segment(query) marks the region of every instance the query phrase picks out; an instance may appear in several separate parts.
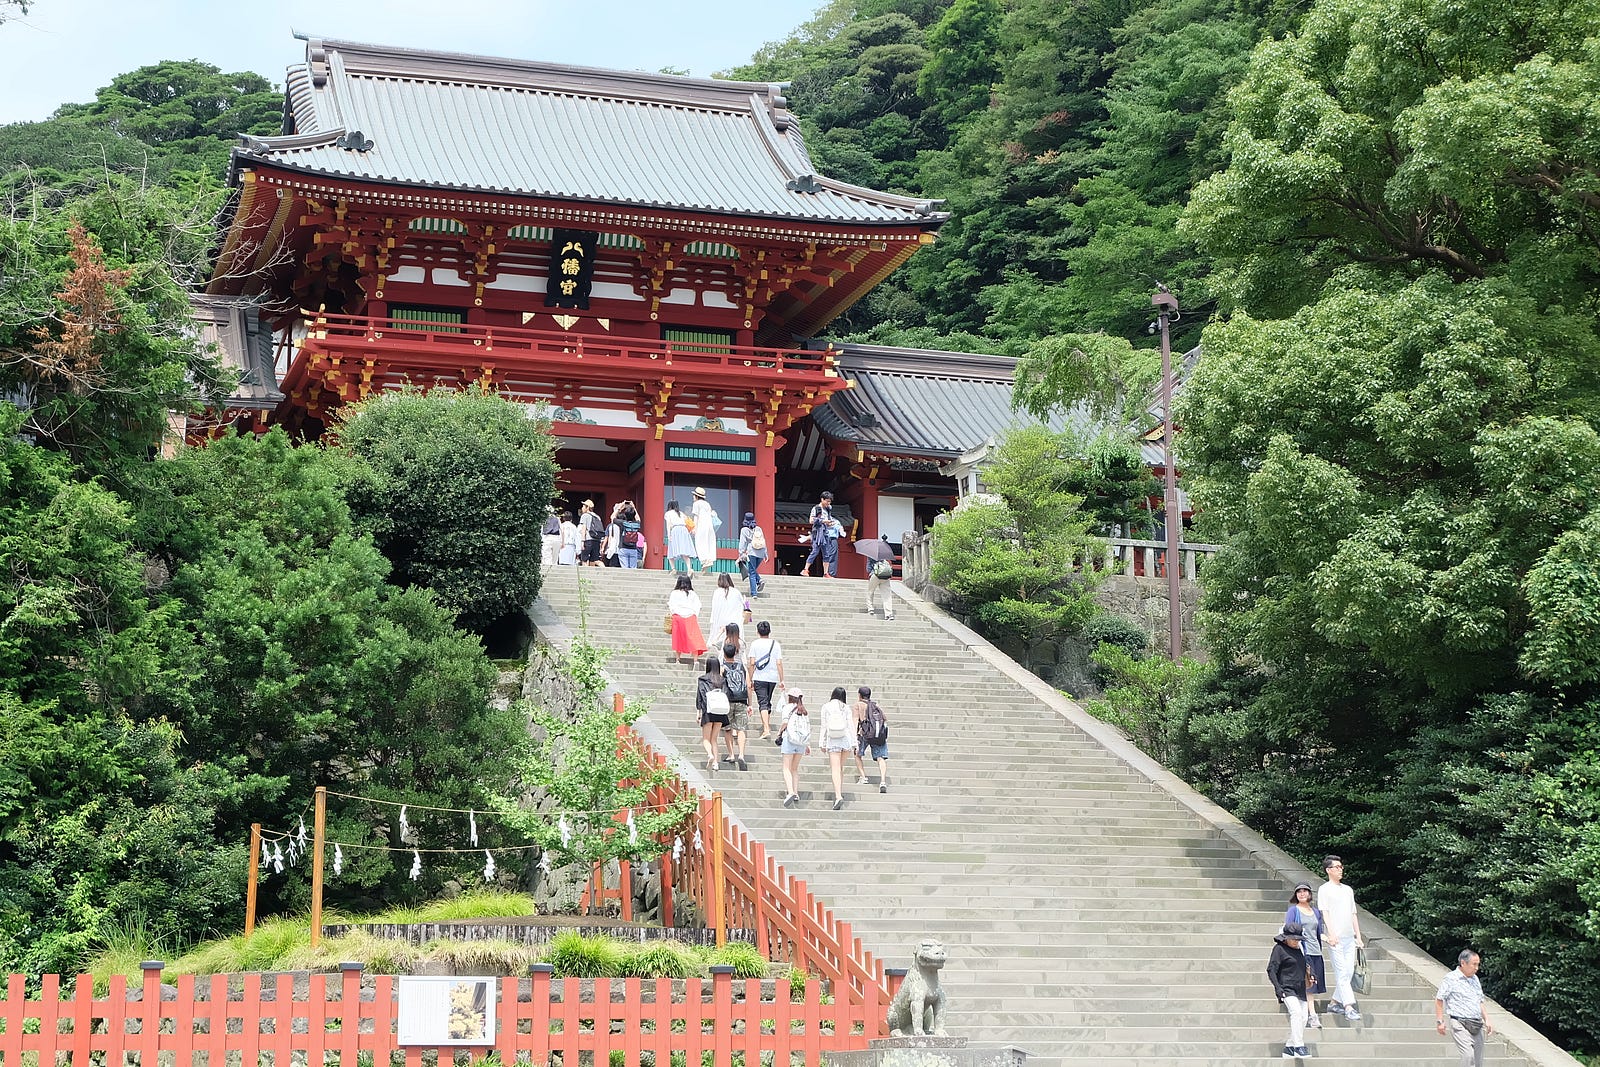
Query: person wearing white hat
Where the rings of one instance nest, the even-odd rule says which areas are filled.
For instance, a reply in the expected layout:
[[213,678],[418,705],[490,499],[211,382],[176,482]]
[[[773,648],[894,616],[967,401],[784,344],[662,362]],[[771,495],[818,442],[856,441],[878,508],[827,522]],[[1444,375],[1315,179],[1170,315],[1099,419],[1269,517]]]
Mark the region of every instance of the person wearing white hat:
[[694,489],[694,499],[690,516],[693,521],[693,533],[701,571],[711,571],[715,565],[717,554],[717,528],[721,523],[721,519],[706,499],[706,489],[698,487]]
[[782,724],[779,729],[777,742],[782,755],[782,766],[786,792],[783,806],[792,807],[800,801],[798,780],[800,764],[803,757],[810,754],[811,726],[802,691],[798,688],[789,688],[783,707]]

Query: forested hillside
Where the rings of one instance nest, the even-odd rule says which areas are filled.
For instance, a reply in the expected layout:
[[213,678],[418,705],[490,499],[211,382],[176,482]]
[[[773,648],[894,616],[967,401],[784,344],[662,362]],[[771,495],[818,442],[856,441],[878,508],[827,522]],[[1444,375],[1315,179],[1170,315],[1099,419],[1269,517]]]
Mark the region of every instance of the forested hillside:
[[1158,279],[1174,286],[1186,311],[1180,345],[1204,335],[1203,356],[1180,406],[1185,482],[1202,505],[1201,536],[1229,546],[1207,574],[1204,616],[1212,667],[1168,676],[1171,700],[1145,707],[1141,735],[1174,768],[1313,865],[1325,850],[1342,853],[1361,898],[1446,960],[1465,944],[1483,951],[1485,980],[1494,993],[1582,1048],[1600,1044],[1600,757],[1600,334],[1597,5],[1329,0],[1293,8],[1199,0],[1171,3],[840,0],[736,74],[786,80],[820,166],[845,178],[947,200],[954,216],[939,238],[842,324],[872,339],[1033,353],[1026,401],[1071,399],[1102,385],[1148,322],[1148,295]]
[[1150,295],[1159,280],[1174,288],[1189,313],[1179,325],[1178,346],[1195,340],[1213,301],[1205,262],[1176,225],[1192,186],[1222,165],[1227,90],[1243,73],[1256,39],[1288,22],[1273,6],[1220,0],[1150,3],[1116,0],[1063,4],[1055,0],[834,0],[787,40],[769,46],[733,76],[786,81],[814,158],[823,172],[866,185],[944,199],[953,217],[933,245],[836,325],[869,337],[1019,352],[1046,335],[1105,331],[1118,337],[1145,338]]
[[[411,398],[401,426],[377,404],[349,449],[294,445],[282,431],[159,456],[171,413],[196,414],[231,383],[190,327],[186,287],[206,275],[228,152],[237,132],[279,129],[282,97],[263,79],[190,62],[161,64],[119,77],[90,104],[63,107],[53,120],[0,127],[0,548],[0,971],[73,973],[104,945],[169,957],[200,938],[240,929],[250,823],[294,829],[317,785],[405,803],[492,809],[529,744],[522,713],[489,704],[495,669],[475,631],[538,588],[537,522],[554,487],[548,435],[519,408],[486,396]],[[463,872],[438,863],[414,881],[381,850],[349,856],[329,902],[344,907],[424,897]],[[329,825],[348,840],[400,844],[400,830],[381,808],[335,798]],[[305,880],[296,872],[265,882],[263,912],[304,906]],[[396,499],[407,474],[435,485],[425,531]],[[449,842],[467,831],[417,810],[411,824]],[[450,542],[472,544],[471,587]],[[374,458],[388,451],[413,457],[409,472]],[[423,469],[447,456],[451,478]]]

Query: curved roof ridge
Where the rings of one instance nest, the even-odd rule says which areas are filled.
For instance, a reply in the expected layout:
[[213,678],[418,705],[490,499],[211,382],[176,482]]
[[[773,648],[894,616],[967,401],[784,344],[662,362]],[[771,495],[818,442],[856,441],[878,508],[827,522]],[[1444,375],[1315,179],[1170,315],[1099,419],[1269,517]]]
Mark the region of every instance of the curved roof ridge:
[[[575,88],[592,90],[604,84],[612,85],[612,91],[631,97],[644,96],[657,101],[664,96],[677,98],[688,104],[729,96],[735,101],[752,92],[775,97],[782,83],[749,82],[621,70],[502,57],[483,56],[457,52],[389,46],[301,34],[295,34],[307,43],[308,55],[314,47],[341,56],[346,73],[380,72],[390,74],[403,71],[473,84],[513,84],[521,82],[537,85],[576,83]],[[625,93],[624,86],[635,86],[633,93]],[[724,105],[738,110],[741,104]]]

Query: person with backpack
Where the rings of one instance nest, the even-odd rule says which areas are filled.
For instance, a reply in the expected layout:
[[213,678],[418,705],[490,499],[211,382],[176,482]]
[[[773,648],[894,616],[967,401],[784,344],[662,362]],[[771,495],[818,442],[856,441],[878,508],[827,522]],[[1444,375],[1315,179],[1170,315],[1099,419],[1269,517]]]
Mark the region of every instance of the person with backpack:
[[752,681],[763,726],[761,739],[767,739],[771,734],[772,699],[774,691],[784,685],[783,653],[781,646],[771,635],[771,624],[763,619],[756,626],[757,638],[749,644],[746,658],[748,674]]
[[612,526],[615,539],[614,553],[619,559],[622,567],[628,569],[638,569],[643,561],[646,552],[641,523],[635,506],[630,502],[624,502],[617,519]]
[[591,499],[585,499],[582,503],[579,521],[583,543],[580,555],[580,562],[586,566],[601,566],[601,547],[604,536],[604,526],[596,510],[595,502]]
[[561,520],[554,506],[550,504],[542,530],[542,563],[546,566],[557,565],[562,542],[562,529]]
[[833,811],[841,810],[844,804],[842,788],[844,761],[847,753],[856,747],[854,717],[846,702],[847,694],[845,687],[834,687],[830,700],[824,704],[820,712],[822,731],[822,750],[829,760],[834,788]]
[[[866,612],[869,616],[874,613],[877,601],[881,595],[883,618],[891,622],[895,618],[892,589],[893,565],[887,558],[869,562],[866,598]],[[888,544],[887,535],[882,535],[881,539],[884,544]]]
[[782,754],[782,766],[786,792],[783,806],[792,807],[799,803],[799,770],[802,757],[810,754],[811,726],[802,691],[798,688],[791,688],[787,692],[783,710],[783,718],[779,728],[778,746]]
[[888,731],[886,716],[879,705],[873,700],[870,686],[858,686],[858,699],[853,708],[857,732],[857,746],[854,751],[858,770],[858,785],[869,785],[862,756],[869,751],[879,768],[879,793],[887,793]]
[[758,597],[764,585],[758,574],[759,567],[768,557],[768,547],[765,533],[757,523],[754,513],[746,512],[741,528],[738,550],[738,559],[744,563],[747,573],[751,599]]
[[[738,764],[740,770],[748,770],[746,747],[746,736],[748,729],[749,684],[745,664],[740,656],[739,646],[730,640],[721,647],[723,656],[721,667],[723,686],[729,701],[729,715],[727,731],[728,745],[730,759]],[[737,631],[735,626],[730,625],[730,629]]]
[[695,704],[702,733],[702,740],[706,755],[706,769],[713,772],[719,770],[718,750],[720,733],[729,721],[730,703],[726,694],[720,661],[715,656],[708,656],[705,661],[705,672],[697,679],[696,698]]

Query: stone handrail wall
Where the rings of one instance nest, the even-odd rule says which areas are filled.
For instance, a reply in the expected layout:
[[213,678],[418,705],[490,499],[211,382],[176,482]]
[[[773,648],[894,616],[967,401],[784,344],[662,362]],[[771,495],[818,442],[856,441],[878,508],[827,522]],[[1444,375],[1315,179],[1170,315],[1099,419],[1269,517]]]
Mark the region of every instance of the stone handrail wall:
[[[1098,569],[1119,573],[1155,577],[1164,576],[1166,548],[1165,542],[1119,538],[1104,539],[1105,557]],[[902,534],[902,579],[907,586],[922,594],[931,586],[932,554],[936,530],[908,531]],[[1183,542],[1178,546],[1182,581],[1195,581],[1202,567],[1202,561],[1221,551],[1222,546],[1204,543]]]

